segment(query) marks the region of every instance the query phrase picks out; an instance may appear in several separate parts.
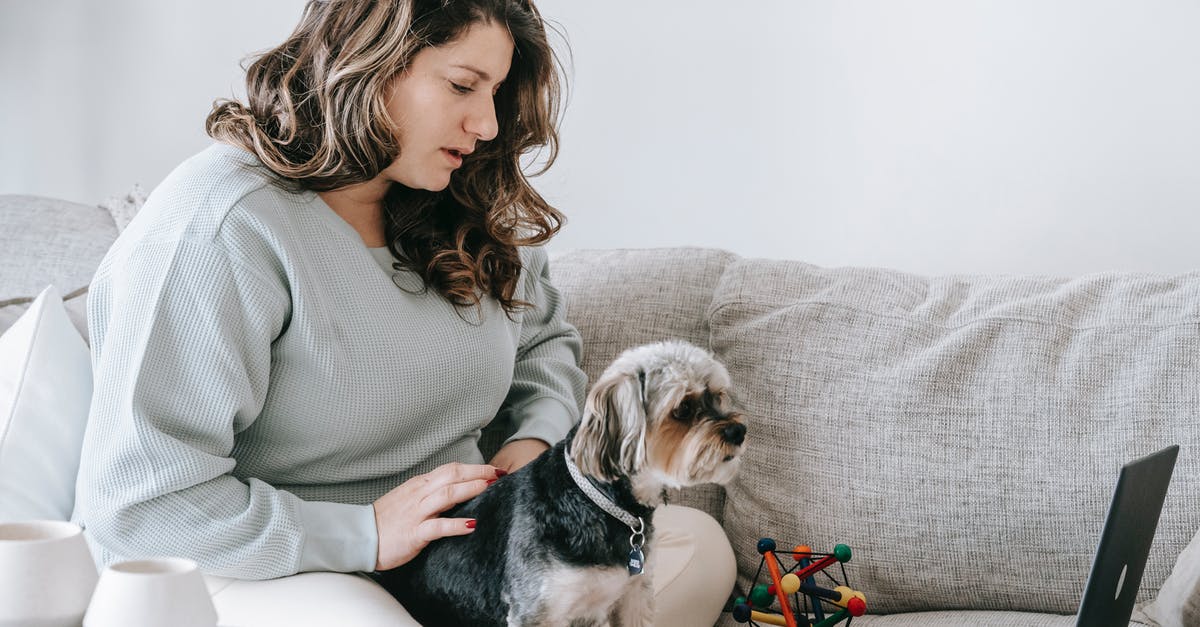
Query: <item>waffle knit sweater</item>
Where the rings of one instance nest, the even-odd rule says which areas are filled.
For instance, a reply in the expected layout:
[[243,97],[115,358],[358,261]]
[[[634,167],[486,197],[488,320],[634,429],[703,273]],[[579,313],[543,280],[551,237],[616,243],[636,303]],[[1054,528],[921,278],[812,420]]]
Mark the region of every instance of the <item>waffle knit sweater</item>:
[[580,335],[564,318],[564,303],[550,282],[543,249],[522,249],[523,271],[515,297],[536,305],[509,318],[494,299],[485,298],[482,310],[456,308],[413,273],[383,268],[355,231],[312,192],[285,192],[251,154],[219,143],[183,163],[155,191],[100,264],[88,297],[95,389],[81,461],[74,518],[84,526],[99,564],[160,554],[194,558],[207,573],[246,579],[276,578],[304,571],[365,571],[374,569],[378,539],[371,502],[407,479],[448,462],[484,463],[478,445],[481,428],[499,416],[515,424],[514,438],[537,438],[553,444],[565,435],[581,414],[586,377],[579,367]]

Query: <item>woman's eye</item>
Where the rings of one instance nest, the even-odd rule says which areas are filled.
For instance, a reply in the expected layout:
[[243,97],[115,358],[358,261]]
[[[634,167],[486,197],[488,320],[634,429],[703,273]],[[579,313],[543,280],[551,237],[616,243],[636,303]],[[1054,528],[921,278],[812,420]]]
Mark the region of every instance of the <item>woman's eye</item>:
[[460,94],[466,94],[470,93],[474,90],[472,88],[452,82],[451,83],[452,89],[456,92]]

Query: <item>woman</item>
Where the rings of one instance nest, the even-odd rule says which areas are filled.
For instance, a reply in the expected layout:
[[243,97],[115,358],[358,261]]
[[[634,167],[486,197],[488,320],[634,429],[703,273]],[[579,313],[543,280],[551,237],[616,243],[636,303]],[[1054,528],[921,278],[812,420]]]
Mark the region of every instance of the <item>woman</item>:
[[[565,435],[579,417],[587,379],[578,366],[581,343],[549,278],[543,243],[559,230],[562,217],[527,184],[520,156],[546,145],[555,154],[558,84],[554,59],[537,9],[522,0],[311,0],[293,36],[248,67],[248,102],[218,101],[206,126],[218,143],[178,167],[158,188],[103,260],[92,283],[89,308],[96,390],[83,452],[76,510],[102,563],[145,555],[186,555],[227,586],[314,571],[361,572],[395,568],[437,538],[472,533],[475,521],[439,517],[439,513],[480,493],[497,477],[525,464]],[[511,421],[516,431],[486,465],[478,448],[479,430],[499,415]],[[309,617],[303,602],[329,605],[307,591],[289,596],[290,611]],[[350,607],[338,615],[355,625]]]

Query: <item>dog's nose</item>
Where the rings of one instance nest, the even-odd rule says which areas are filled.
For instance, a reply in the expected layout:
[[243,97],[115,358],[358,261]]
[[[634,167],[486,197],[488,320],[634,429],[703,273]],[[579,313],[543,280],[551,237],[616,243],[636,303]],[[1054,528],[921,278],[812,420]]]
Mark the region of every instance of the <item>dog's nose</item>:
[[740,423],[732,423],[724,428],[722,431],[722,437],[728,442],[737,445],[741,445],[745,439],[746,427]]

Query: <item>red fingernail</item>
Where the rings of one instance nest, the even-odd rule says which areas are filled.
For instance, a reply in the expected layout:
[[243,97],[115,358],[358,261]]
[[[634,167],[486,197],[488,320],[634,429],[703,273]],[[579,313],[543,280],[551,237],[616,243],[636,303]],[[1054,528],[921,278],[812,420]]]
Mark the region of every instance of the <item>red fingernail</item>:
[[509,473],[505,470],[501,469],[496,469],[495,474],[497,478],[502,477],[508,474]]
[[465,524],[468,529],[475,529],[476,525],[476,520],[474,519],[469,519],[471,520],[467,520]]
[[488,480],[485,484],[489,486],[493,484],[498,480],[494,479],[492,480]]

